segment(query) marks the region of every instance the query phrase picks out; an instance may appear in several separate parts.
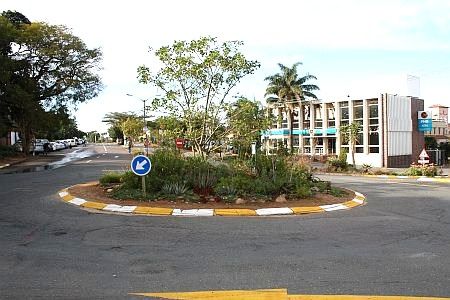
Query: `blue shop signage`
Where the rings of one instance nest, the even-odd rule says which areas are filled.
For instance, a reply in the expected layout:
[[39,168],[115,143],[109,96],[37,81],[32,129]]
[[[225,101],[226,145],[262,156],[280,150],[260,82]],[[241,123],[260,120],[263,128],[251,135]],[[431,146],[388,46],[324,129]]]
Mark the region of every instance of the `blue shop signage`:
[[418,111],[418,130],[421,132],[431,131],[432,129],[432,115],[430,111]]

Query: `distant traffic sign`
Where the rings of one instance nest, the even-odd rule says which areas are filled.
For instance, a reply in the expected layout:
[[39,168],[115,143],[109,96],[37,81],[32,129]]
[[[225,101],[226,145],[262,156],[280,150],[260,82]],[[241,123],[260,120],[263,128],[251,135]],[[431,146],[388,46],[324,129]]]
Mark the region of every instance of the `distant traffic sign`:
[[148,174],[150,172],[151,168],[151,163],[150,159],[146,156],[142,155],[137,155],[132,159],[131,164],[131,168],[133,172],[134,173],[139,176],[144,176]]
[[429,156],[425,149],[423,149],[419,156],[419,158],[424,159],[428,159],[429,157]]
[[423,165],[429,163],[429,156],[425,149],[423,149],[419,156],[418,164],[419,163]]

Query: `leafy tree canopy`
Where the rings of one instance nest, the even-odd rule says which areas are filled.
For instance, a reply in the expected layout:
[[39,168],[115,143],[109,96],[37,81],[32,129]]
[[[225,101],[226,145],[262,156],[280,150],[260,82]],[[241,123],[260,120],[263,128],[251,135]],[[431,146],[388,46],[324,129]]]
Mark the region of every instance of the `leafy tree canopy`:
[[193,144],[195,149],[205,156],[212,150],[211,145],[218,143],[217,139],[224,138],[223,124],[219,118],[225,113],[227,96],[243,77],[253,73],[261,65],[256,61],[247,60],[238,50],[244,44],[239,41],[232,41],[219,43],[216,38],[208,37],[203,37],[197,40],[187,41],[175,41],[171,46],[164,46],[155,51],[155,55],[161,62],[163,66],[159,71],[153,74],[148,66],[139,66],[138,71],[138,77],[140,82],[154,85],[163,91],[164,96],[153,100],[153,109],[161,109],[173,116],[182,120],[186,126],[186,136]]

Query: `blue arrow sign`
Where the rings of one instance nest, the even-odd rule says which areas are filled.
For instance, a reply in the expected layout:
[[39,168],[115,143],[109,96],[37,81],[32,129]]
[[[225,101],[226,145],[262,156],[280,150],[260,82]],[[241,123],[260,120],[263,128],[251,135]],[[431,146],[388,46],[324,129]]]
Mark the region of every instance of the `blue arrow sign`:
[[131,164],[131,168],[133,172],[134,173],[139,176],[144,176],[148,174],[150,172],[151,168],[151,162],[149,158],[143,155],[137,155],[132,159]]

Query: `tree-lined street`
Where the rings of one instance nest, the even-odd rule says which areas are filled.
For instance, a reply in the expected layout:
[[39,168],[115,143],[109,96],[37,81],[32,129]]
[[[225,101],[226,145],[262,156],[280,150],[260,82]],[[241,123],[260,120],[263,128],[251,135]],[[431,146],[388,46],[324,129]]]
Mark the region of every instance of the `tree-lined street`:
[[56,192],[73,184],[95,180],[106,170],[120,170],[127,166],[131,158],[121,146],[87,146],[87,151],[95,150],[95,154],[57,169],[32,173],[0,174],[1,191],[0,230],[0,288],[3,299],[33,298],[96,299],[107,298],[120,299],[137,297],[128,293],[147,292],[286,288],[290,294],[344,294],[449,296],[450,251],[449,247],[450,202],[448,198],[448,184],[436,183],[420,183],[410,180],[393,180],[339,176],[323,176],[339,185],[356,190],[366,195],[368,204],[351,210],[290,217],[269,217],[235,218],[216,217],[202,218],[125,216],[92,213],[60,201]]

